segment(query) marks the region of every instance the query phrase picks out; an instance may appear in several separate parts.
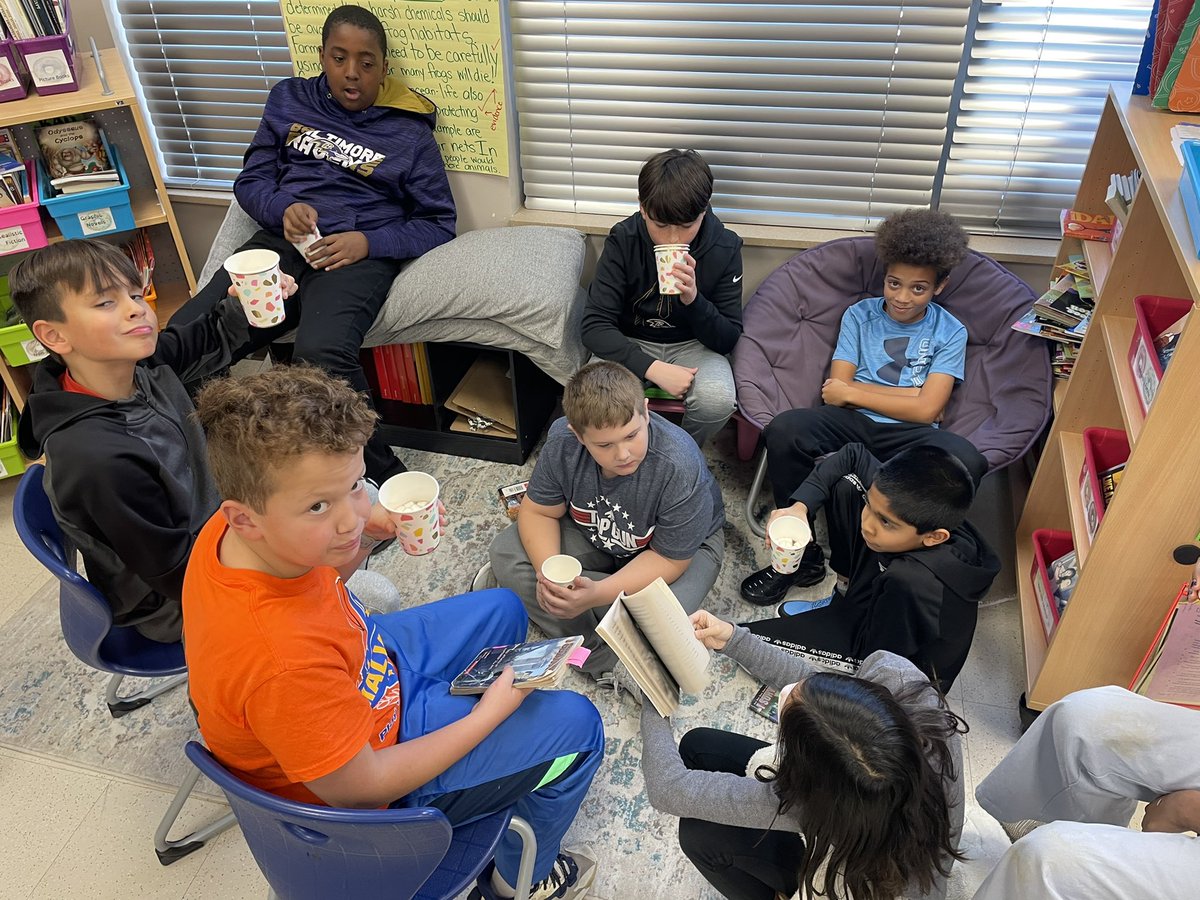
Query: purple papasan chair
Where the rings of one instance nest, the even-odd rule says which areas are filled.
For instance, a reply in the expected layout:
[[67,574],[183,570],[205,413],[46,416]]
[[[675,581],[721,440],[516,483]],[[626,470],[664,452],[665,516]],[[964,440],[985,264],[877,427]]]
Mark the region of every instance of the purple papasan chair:
[[[780,266],[762,282],[743,310],[743,334],[731,354],[742,432],[760,431],[781,411],[820,404],[820,387],[827,376],[844,311],[856,301],[881,294],[885,270],[876,257],[873,236],[837,239],[801,252]],[[951,272],[947,286],[936,299],[969,331],[963,383],[954,389],[941,425],[969,439],[989,461],[989,471],[997,471],[1020,458],[1040,435],[1051,412],[1052,374],[1046,342],[1013,330],[1009,326],[1029,309],[1037,297],[1025,282],[983,254],[973,251]],[[753,510],[767,472],[764,449],[746,503],[747,520],[755,534],[764,534]]]

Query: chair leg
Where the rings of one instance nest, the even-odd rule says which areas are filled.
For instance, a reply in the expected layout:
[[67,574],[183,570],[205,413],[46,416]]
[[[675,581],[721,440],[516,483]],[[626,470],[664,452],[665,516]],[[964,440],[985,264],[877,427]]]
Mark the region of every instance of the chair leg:
[[517,833],[522,841],[522,850],[515,889],[515,900],[528,900],[532,883],[533,871],[537,849],[537,839],[529,823],[519,816],[514,815],[510,820],[509,829]]
[[765,537],[765,526],[758,516],[756,507],[758,498],[766,478],[767,468],[767,456],[765,448],[760,454],[759,461],[754,478],[748,492],[745,507],[745,513],[748,525],[752,533],[761,538]]
[[161,864],[167,866],[201,848],[208,839],[228,829],[236,823],[234,814],[230,812],[213,822],[177,840],[169,840],[168,835],[182,809],[200,777],[199,769],[193,769],[181,784],[157,829],[154,839],[156,853]]
[[157,696],[186,682],[187,678],[186,674],[160,680],[141,691],[124,697],[119,696],[118,691],[125,676],[115,673],[110,679],[106,688],[106,700],[112,718],[118,718],[146,705]]

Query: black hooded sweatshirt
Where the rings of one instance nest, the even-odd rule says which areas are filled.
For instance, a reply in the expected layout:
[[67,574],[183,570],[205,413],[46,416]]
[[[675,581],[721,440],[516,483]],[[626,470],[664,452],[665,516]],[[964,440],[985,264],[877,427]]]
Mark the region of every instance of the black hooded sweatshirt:
[[811,514],[825,506],[831,530],[835,520],[845,533],[830,536],[831,547],[844,546],[850,572],[845,597],[836,593],[830,606],[795,616],[755,623],[749,628],[774,642],[812,647],[828,643],[836,655],[861,660],[876,650],[886,650],[909,659],[946,693],[960,672],[970,650],[979,607],[1002,565],[980,533],[967,521],[951,530],[950,539],[938,545],[894,554],[876,552],[867,547],[858,527],[867,491],[880,464],[861,444],[850,444],[820,462],[791,499],[805,503]]
[[66,368],[52,358],[41,361],[34,370],[33,387],[18,426],[19,447],[28,458],[46,457],[45,486],[56,518],[71,545],[82,554],[88,580],[108,598],[116,625],[135,626],[142,635],[164,643],[180,640],[182,580],[195,535],[219,505],[219,494],[208,472],[203,431],[190,415],[195,410],[182,382],[201,378],[230,364],[230,349],[247,342],[248,322],[237,301],[226,297],[210,314],[185,325],[171,325],[159,334],[155,353],[135,366],[133,396],[114,401],[62,389],[61,380]]
[[582,342],[595,356],[620,363],[643,379],[654,358],[629,338],[663,344],[682,343],[694,339],[723,356],[731,352],[742,332],[742,238],[726,228],[711,210],[707,210],[689,252],[696,262],[697,297],[690,305],[683,304],[677,295],[660,295],[652,241],[640,211],[616,224],[607,236],[590,288],[582,320]]

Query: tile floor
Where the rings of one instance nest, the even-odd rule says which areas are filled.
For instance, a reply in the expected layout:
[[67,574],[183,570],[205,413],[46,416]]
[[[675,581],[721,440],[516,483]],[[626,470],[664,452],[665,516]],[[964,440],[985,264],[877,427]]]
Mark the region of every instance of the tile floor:
[[[71,765],[0,742],[0,796],[4,811],[0,837],[0,898],[189,898],[264,898],[268,889],[236,828],[228,831],[197,852],[167,868],[160,866],[152,850],[152,835],[173,793],[155,784]],[[967,790],[993,768],[1019,735],[1015,701],[1020,692],[1022,660],[1017,603],[1009,602],[982,609],[971,656],[951,695],[952,705],[972,726],[966,741]],[[0,482],[0,626],[49,578],[21,544],[11,522],[11,508],[16,478]],[[192,798],[176,828],[183,830],[219,816],[225,810],[221,804]]]

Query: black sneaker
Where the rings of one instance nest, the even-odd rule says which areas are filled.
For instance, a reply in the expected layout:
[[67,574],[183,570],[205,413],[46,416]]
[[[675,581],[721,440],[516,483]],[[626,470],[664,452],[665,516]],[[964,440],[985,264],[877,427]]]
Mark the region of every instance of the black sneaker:
[[826,576],[823,552],[814,541],[806,549],[800,565],[794,573],[784,574],[777,572],[770,566],[753,573],[741,582],[740,591],[742,598],[753,605],[764,606],[772,606],[783,600],[788,590],[793,586],[807,587],[819,584]]

